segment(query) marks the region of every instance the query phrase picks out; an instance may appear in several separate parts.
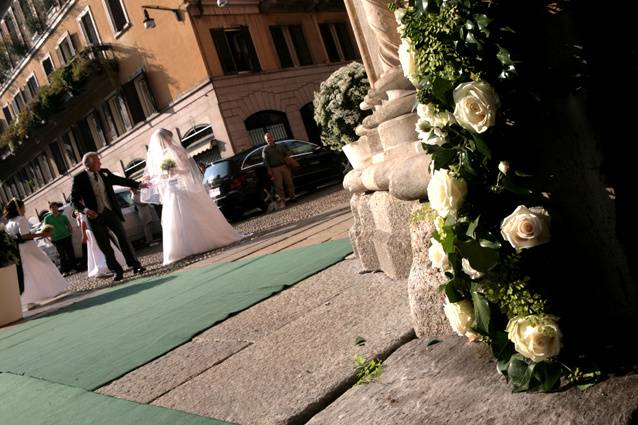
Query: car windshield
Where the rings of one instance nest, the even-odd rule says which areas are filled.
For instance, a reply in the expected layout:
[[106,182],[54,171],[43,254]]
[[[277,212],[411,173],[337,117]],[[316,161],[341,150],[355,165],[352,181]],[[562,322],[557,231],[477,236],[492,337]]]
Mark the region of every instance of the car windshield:
[[203,181],[205,183],[211,180],[227,177],[230,173],[230,161],[221,161],[212,164],[207,168],[205,172]]
[[125,208],[130,207],[134,205],[134,201],[132,195],[130,191],[123,191],[121,192],[116,192],[115,195],[117,199],[120,208]]

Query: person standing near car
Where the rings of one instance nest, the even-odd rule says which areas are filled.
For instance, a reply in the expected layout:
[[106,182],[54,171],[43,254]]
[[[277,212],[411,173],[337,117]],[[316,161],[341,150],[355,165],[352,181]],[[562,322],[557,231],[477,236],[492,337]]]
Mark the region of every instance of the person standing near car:
[[285,146],[276,144],[271,133],[267,132],[263,135],[268,145],[262,150],[262,157],[269,176],[275,186],[275,190],[279,198],[279,207],[285,207],[285,201],[295,199],[295,189],[291,170],[287,164],[290,153]]
[[44,217],[43,224],[52,226],[53,228],[51,239],[58,252],[60,259],[60,270],[64,277],[69,274],[72,269],[76,269],[77,267],[72,238],[72,227],[67,217],[59,211],[60,204],[56,202],[50,202],[49,207],[50,213]]

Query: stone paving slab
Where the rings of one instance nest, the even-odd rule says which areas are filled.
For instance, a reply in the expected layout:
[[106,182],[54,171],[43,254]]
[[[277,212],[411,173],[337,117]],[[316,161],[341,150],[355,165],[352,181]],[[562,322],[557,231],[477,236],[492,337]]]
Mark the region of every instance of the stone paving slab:
[[[392,281],[382,274],[358,275],[359,265],[357,260],[346,260],[315,276],[313,285],[336,289],[331,297],[330,291],[314,293],[303,287],[304,283],[238,315],[245,315],[246,323],[258,323],[270,314],[277,316],[270,323],[266,318],[264,326],[274,330],[258,338],[250,336],[256,332],[250,329],[240,336],[256,340],[253,344],[154,401],[153,404],[243,424],[293,424],[302,423],[327,405],[354,383],[354,354],[358,353],[368,358],[386,356],[414,336],[410,321],[405,282]],[[231,334],[233,326],[220,330],[223,324],[201,335],[200,339],[213,339]],[[366,339],[366,346],[355,346],[355,340],[359,335]],[[310,308],[302,299],[314,298],[316,307]],[[269,302],[273,303],[260,312],[255,310]],[[278,319],[287,323],[277,328]],[[290,313],[279,313],[289,309]]]
[[235,354],[251,344],[246,341],[235,340],[223,341],[198,341],[194,340],[143,366],[117,380],[97,390],[100,393],[142,403],[149,403],[167,392]]
[[425,338],[414,340],[401,347],[384,362],[383,373],[377,382],[353,388],[309,421],[309,425],[397,425],[481,424],[506,425],[571,424],[575,425],[606,424],[635,424],[638,417],[638,375],[616,377],[583,391],[574,388],[560,393],[546,394],[537,393],[513,394],[509,385],[496,371],[495,363],[485,345],[467,343],[463,337],[447,336],[438,344],[427,347]]

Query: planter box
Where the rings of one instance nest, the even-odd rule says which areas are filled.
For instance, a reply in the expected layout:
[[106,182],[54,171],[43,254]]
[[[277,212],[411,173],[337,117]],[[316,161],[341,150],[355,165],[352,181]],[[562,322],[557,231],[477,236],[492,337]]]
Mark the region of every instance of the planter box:
[[6,267],[0,268],[0,326],[1,326],[20,320],[22,317],[22,311],[16,267],[14,264]]

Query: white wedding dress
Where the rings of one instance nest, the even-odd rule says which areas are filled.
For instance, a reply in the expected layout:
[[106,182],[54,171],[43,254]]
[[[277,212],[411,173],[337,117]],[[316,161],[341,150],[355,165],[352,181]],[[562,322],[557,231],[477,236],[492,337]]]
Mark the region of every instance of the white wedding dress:
[[[112,275],[106,263],[106,259],[97,242],[94,235],[89,226],[85,215],[81,213],[81,219],[86,226],[87,246],[87,275],[90,277],[106,277]],[[128,267],[125,258],[115,243],[111,241],[111,246],[114,252],[116,259],[125,271]]]
[[[37,303],[51,299],[67,290],[68,283],[59,272],[55,265],[43,251],[39,248],[34,240],[29,240],[19,244],[19,249],[24,275],[24,291],[21,297],[22,304],[25,305]],[[9,220],[6,226],[7,233],[14,235],[26,235],[30,234],[30,226],[27,219],[23,216],[19,216]]]
[[[162,129],[155,132],[151,138],[148,151],[144,179],[150,183],[150,188],[142,190],[141,197],[142,202],[151,203],[159,203],[163,204],[161,221],[163,234],[163,264],[167,265],[189,256],[205,252],[228,245],[241,239],[241,235],[228,223],[214,202],[209,196],[201,181],[201,174],[195,163],[180,144],[174,142],[171,132]],[[168,158],[174,162],[174,168],[162,171],[162,165]]]

